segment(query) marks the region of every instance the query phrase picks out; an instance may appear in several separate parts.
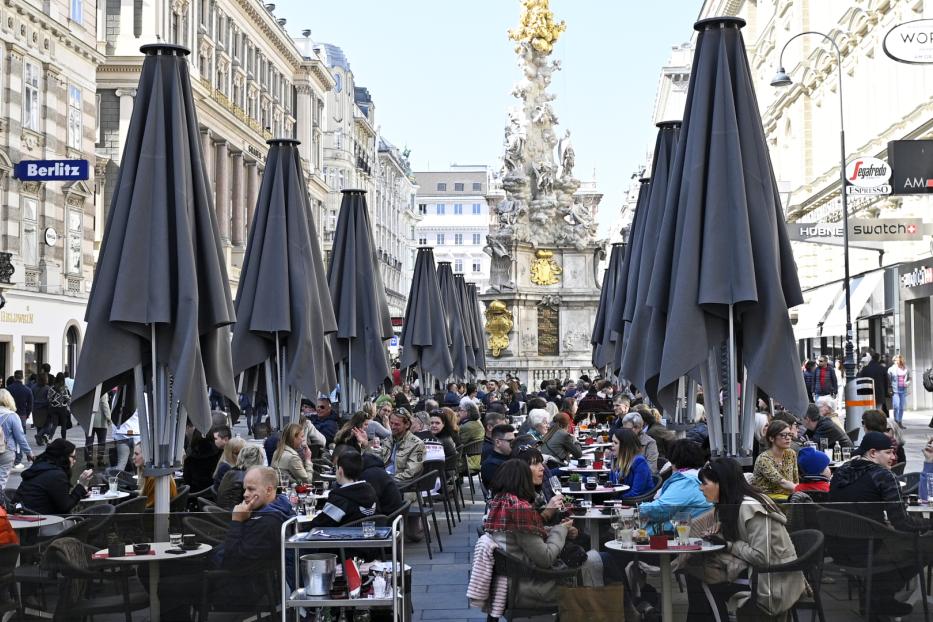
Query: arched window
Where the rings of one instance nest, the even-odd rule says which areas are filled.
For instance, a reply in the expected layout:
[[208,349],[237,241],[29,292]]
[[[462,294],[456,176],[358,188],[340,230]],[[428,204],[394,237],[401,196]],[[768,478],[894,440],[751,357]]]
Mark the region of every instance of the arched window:
[[71,325],[66,332],[66,348],[65,371],[74,379],[78,356],[78,343],[79,339],[77,327]]

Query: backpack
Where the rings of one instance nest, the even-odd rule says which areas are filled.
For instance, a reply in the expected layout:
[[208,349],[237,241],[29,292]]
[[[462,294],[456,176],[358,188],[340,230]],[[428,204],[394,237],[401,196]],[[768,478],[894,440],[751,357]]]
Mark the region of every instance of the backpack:
[[929,392],[933,392],[933,368],[928,368],[923,372],[922,379],[923,385],[925,390]]
[[11,416],[8,412],[5,416],[0,416],[0,454],[5,453],[8,449],[6,441],[5,434],[2,424],[7,420],[7,417]]

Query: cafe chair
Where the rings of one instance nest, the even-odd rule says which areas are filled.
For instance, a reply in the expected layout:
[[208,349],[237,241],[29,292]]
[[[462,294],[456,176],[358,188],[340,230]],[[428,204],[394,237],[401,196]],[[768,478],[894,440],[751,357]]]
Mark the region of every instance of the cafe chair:
[[791,533],[790,536],[796,552],[797,559],[791,562],[759,568],[752,568],[750,581],[751,593],[757,595],[757,585],[762,575],[774,573],[799,571],[803,573],[812,591],[812,602],[804,602],[805,595],[792,607],[793,617],[797,619],[796,611],[800,608],[812,609],[811,622],[818,616],[820,622],[826,622],[821,599],[821,582],[823,570],[824,550],[824,534],[817,530],[808,529]]
[[653,500],[656,493],[661,487],[663,483],[663,480],[659,474],[652,475],[653,485],[649,491],[639,496],[622,499],[622,505],[630,507],[644,502]]
[[903,476],[906,465],[906,462],[902,462],[892,466],[890,470],[894,474],[898,476]]
[[107,543],[106,539],[115,514],[116,508],[108,503],[101,503],[89,507],[71,516],[71,519],[79,520],[89,523],[85,533],[84,542],[94,545],[98,549],[106,547]]
[[[892,572],[906,572],[917,575],[920,585],[925,620],[929,620],[926,585],[924,579],[917,534],[901,532],[882,524],[854,513],[840,510],[823,509],[817,513],[818,528],[825,536],[829,555],[833,557],[833,564],[851,580],[858,582],[860,597],[873,593],[872,582],[875,575]],[[843,560],[838,553],[843,552],[864,552],[864,557],[860,557],[857,563]],[[863,613],[866,620],[872,620],[871,598],[864,598]],[[875,560],[875,548],[883,542],[886,553],[882,561]]]
[[469,468],[468,459],[471,457],[482,456],[483,439],[467,444],[463,446],[461,470],[466,476],[469,483],[471,498],[471,503],[475,501],[475,492],[474,477],[478,476],[480,472],[480,467],[473,469]]
[[413,480],[399,484],[400,493],[413,493],[416,499],[417,507],[412,504],[407,514],[417,516],[421,523],[429,557],[429,559],[433,559],[431,544],[431,532],[429,527],[428,516],[432,519],[439,550],[443,553],[443,549],[434,506],[434,498],[430,496],[438,476],[435,470],[430,471],[426,469],[420,476]]
[[[271,617],[276,614],[277,602],[282,598],[278,588],[281,584],[278,558],[261,561],[236,570],[222,569],[205,570],[201,572],[202,587],[197,619],[202,622],[208,620],[210,612],[235,613],[246,613],[253,614],[256,620],[260,620],[265,613]],[[260,597],[247,604],[233,601],[228,594],[218,591],[219,584],[232,582],[249,583],[260,590]]]
[[223,543],[228,529],[211,520],[205,518],[194,516],[184,516],[182,519],[182,524],[184,528],[184,533],[192,533],[197,536],[197,541],[210,545],[215,548]]
[[921,477],[921,472],[912,472],[910,473],[906,473],[898,477],[898,480],[904,482],[905,486],[901,489],[902,496],[905,496],[918,493]]
[[18,594],[16,587],[14,572],[19,556],[19,545],[15,544],[0,545],[0,620],[8,613],[19,609],[18,598]]
[[528,580],[541,581],[552,581],[561,585],[575,586],[583,584],[579,568],[553,569],[542,569],[530,564],[515,556],[505,552],[497,547],[494,551],[494,566],[493,575],[506,577],[508,585],[508,591],[504,616],[507,621],[556,614],[558,610],[557,605],[545,605],[522,602],[520,598],[521,590],[521,583]]

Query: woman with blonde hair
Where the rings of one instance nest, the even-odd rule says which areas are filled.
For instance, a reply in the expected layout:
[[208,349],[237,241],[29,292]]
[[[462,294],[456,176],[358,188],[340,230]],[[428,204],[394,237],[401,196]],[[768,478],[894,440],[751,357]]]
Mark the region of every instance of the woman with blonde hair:
[[903,355],[897,354],[894,358],[893,364],[888,368],[887,373],[890,381],[890,385],[893,389],[893,405],[895,424],[901,429],[906,429],[902,422],[904,410],[907,399],[907,392],[911,382],[911,376]]
[[239,452],[245,447],[246,443],[245,439],[238,437],[234,437],[228,441],[223,450],[222,455],[214,471],[212,488],[217,491],[222,480],[227,471],[231,469],[236,464]]
[[262,449],[256,445],[246,445],[240,451],[235,465],[226,472],[218,488],[216,497],[218,506],[231,511],[234,506],[243,501],[244,488],[243,484],[246,472],[252,466],[265,466]]
[[5,441],[5,446],[0,448],[0,492],[5,488],[11,470],[14,465],[15,459],[17,453],[26,457],[32,463],[33,455],[25,435],[21,420],[17,414],[15,401],[11,393],[6,389],[0,389],[0,435]]
[[[142,452],[142,447],[139,443],[134,446],[133,463],[136,470],[139,488],[138,494],[147,498],[146,508],[153,508],[155,503],[155,478],[142,475],[145,462]],[[169,478],[169,492],[170,498],[174,497],[177,493],[177,487],[174,478]]]
[[282,475],[286,475],[298,483],[312,483],[312,471],[311,454],[306,442],[302,426],[296,423],[289,423],[282,432],[278,445],[272,457],[271,465]]

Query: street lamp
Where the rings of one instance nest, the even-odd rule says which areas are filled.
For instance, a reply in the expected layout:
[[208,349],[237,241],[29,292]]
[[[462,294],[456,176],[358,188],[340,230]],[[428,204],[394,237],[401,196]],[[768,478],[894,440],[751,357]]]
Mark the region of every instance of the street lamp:
[[840,133],[840,185],[843,224],[844,276],[845,310],[846,317],[845,354],[844,364],[845,372],[845,381],[847,385],[855,378],[855,366],[850,301],[849,237],[847,194],[845,171],[846,167],[846,156],[843,105],[842,72],[841,66],[842,60],[841,52],[837,44],[830,36],[818,31],[805,31],[790,38],[783,47],[779,59],[779,68],[769,84],[774,87],[785,87],[794,83],[783,67],[783,55],[789,44],[797,38],[807,35],[815,35],[821,37],[829,42],[836,54],[838,86]]

